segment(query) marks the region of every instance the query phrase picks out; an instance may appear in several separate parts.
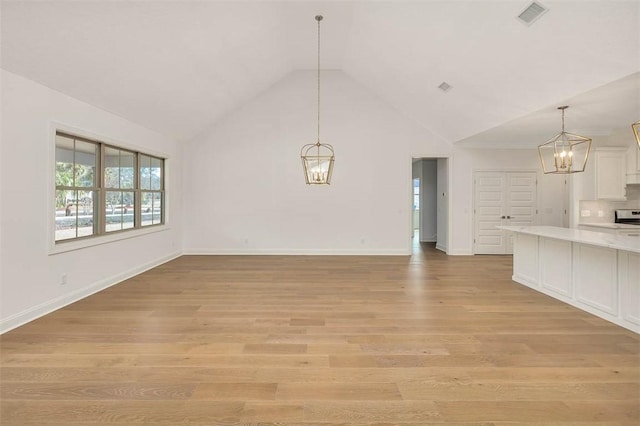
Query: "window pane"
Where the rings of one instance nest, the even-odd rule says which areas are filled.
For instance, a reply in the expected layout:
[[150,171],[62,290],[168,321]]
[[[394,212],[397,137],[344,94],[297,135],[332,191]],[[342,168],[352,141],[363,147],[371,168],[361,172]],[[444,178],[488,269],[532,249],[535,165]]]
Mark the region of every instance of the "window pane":
[[65,136],[60,135],[56,135],[56,147],[55,151],[56,163],[56,169],[55,182],[56,186],[74,186],[73,180],[74,176],[73,174],[74,154],[74,140]]
[[76,222],[77,219],[76,210],[71,202],[67,202],[75,199],[76,191],[64,190],[56,190],[55,235],[55,240],[58,241],[72,238],[76,238],[76,231],[77,227]]
[[151,158],[151,189],[156,190],[162,190],[162,172],[163,160],[156,158]]
[[135,174],[134,164],[135,154],[131,152],[120,150],[120,188],[125,189],[130,189],[134,188],[134,172]]
[[58,241],[91,235],[94,235],[94,195],[94,191],[56,190],[55,236],[55,240]]
[[142,226],[147,226],[157,224],[161,224],[163,221],[163,217],[162,202],[163,194],[159,192],[142,192]]
[[142,191],[141,194],[142,199],[141,202],[141,226],[147,226],[153,224],[153,195],[154,193]]
[[94,234],[94,201],[93,191],[77,191],[78,196],[77,201],[74,207],[77,213],[77,236],[80,237]]
[[152,220],[153,224],[161,224],[162,222],[162,194],[160,193],[154,193],[153,201],[153,205],[152,214],[153,212]]
[[134,228],[135,197],[133,191],[127,191],[123,192],[117,191],[107,191],[106,196],[105,216],[106,222],[106,232],[110,232],[125,229]]
[[75,168],[75,186],[84,187],[94,187],[95,185],[97,149],[98,145],[88,142],[79,141],[75,140]]
[[151,158],[146,155],[140,155],[140,189],[145,190],[151,189]]
[[121,209],[122,215],[122,229],[128,229],[134,227],[135,207],[135,193],[132,191],[123,192],[123,203],[124,207]]
[[103,159],[104,167],[104,181],[105,187],[110,188],[120,188],[120,150],[108,147],[105,147],[105,158]]

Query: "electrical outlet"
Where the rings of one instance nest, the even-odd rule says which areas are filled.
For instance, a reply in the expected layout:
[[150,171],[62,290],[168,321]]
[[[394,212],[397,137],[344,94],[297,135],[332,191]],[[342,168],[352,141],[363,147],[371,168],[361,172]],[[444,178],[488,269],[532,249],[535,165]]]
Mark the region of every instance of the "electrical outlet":
[[604,212],[602,211],[598,211],[598,217],[604,217]]
[[60,279],[60,285],[66,285],[67,283],[67,274],[65,273],[66,274],[61,274]]

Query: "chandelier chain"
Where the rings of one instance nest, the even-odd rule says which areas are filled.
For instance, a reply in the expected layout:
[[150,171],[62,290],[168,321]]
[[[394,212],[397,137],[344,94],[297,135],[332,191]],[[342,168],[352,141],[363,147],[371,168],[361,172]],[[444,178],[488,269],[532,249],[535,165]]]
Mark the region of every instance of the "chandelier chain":
[[320,144],[320,19],[317,19],[317,48],[318,46],[317,53],[317,143]]

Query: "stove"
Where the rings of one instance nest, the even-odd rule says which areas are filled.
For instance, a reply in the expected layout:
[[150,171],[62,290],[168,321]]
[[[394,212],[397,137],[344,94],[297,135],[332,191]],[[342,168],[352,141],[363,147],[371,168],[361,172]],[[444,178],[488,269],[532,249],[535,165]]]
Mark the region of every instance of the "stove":
[[640,226],[640,210],[628,209],[620,209],[615,211],[615,223],[627,224]]

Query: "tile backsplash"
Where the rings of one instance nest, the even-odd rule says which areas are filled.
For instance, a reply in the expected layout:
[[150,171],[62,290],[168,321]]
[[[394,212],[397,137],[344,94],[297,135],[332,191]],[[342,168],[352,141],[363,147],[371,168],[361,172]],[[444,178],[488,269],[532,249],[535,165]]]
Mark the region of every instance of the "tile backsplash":
[[[626,190],[627,200],[621,201],[593,200],[582,200],[579,202],[580,216],[580,223],[613,223],[615,219],[614,216],[614,210],[619,209],[640,209],[640,184],[626,185]],[[589,216],[584,216],[585,212]]]

